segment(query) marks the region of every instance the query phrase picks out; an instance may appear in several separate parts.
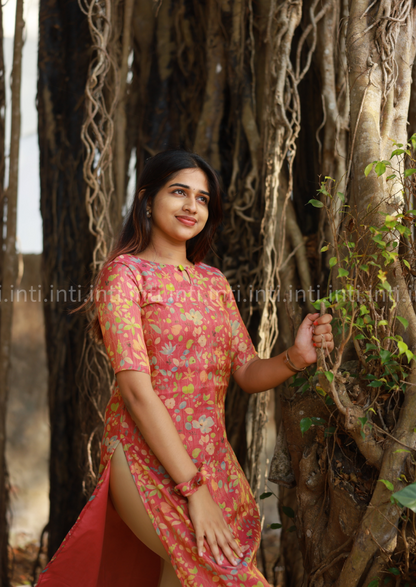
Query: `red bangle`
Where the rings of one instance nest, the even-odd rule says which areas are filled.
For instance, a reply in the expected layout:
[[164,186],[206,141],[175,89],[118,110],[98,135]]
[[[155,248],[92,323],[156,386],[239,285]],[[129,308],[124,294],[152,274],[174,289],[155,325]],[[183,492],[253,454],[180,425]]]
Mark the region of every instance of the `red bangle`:
[[202,485],[206,484],[209,476],[209,473],[204,464],[200,463],[198,467],[198,472],[190,480],[177,485],[174,487],[175,492],[184,497],[188,497],[197,491]]

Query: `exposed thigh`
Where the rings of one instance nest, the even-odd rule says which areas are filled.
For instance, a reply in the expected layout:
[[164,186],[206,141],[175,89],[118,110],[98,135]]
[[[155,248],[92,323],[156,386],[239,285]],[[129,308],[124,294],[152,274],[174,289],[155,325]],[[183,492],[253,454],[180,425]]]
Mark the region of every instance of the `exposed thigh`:
[[129,468],[121,442],[120,441],[111,459],[110,472],[110,493],[113,504],[120,517],[137,537],[142,542],[150,549],[170,564],[169,557],[154,528],[144,505]]

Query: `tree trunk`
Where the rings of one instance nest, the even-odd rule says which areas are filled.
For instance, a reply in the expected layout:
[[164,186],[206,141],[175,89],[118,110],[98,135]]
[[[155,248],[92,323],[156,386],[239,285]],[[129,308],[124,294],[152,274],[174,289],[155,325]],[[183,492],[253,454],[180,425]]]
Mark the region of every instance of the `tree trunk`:
[[[2,200],[2,209],[6,216],[5,224],[6,235],[1,254],[1,275],[0,346],[0,566],[0,584],[5,587],[9,586],[8,571],[8,531],[7,510],[9,499],[7,466],[5,461],[6,437],[6,421],[8,386],[8,380],[10,372],[10,363],[13,305],[13,296],[17,275],[16,233],[18,180],[20,137],[21,116],[20,109],[23,33],[24,24],[23,19],[23,0],[17,0],[16,9],[13,59],[12,84],[10,158],[8,189],[3,193],[4,169],[4,113],[1,120],[1,149],[0,180]],[[4,109],[4,86],[3,37],[1,33],[0,67],[2,72],[0,90],[0,104]]]
[[[48,390],[51,432],[50,475],[50,508],[48,553],[52,557],[89,497],[85,485],[89,475],[88,459],[86,447],[92,431],[101,423],[89,398],[83,393],[77,372],[80,368],[86,337],[87,320],[84,313],[68,314],[69,310],[76,307],[89,290],[94,239],[89,231],[85,200],[85,185],[83,175],[83,145],[81,141],[81,129],[84,118],[84,90],[87,78],[91,44],[87,21],[76,0],[64,3],[53,0],[40,0],[40,17],[38,102],[41,191],[41,209],[43,221],[43,247],[42,264],[46,341],[49,373]],[[95,439],[95,452],[99,448]]]

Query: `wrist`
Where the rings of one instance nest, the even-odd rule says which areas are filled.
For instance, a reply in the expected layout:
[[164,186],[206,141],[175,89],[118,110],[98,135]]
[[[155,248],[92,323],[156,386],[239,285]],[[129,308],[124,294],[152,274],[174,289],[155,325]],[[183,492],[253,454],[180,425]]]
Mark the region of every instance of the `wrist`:
[[209,494],[209,492],[208,488],[206,484],[199,486],[199,488],[190,495],[187,498],[188,502],[191,503],[201,498],[206,497],[207,493]]
[[290,361],[295,368],[300,371],[307,368],[311,364],[305,360],[302,354],[294,344],[286,352],[289,357]]
[[184,497],[188,498],[196,492],[199,488],[207,483],[207,480],[210,475],[209,471],[204,463],[199,463],[196,474],[190,479],[175,486],[174,490],[178,494]]

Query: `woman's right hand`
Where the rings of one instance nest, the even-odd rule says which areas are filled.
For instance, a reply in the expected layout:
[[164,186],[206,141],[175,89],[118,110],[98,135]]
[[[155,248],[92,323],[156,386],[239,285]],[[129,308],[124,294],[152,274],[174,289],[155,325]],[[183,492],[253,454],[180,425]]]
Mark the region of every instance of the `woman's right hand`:
[[235,557],[242,558],[243,554],[225,521],[220,507],[214,501],[206,485],[202,485],[198,490],[188,497],[188,507],[190,516],[196,535],[198,554],[202,557],[205,539],[218,565],[224,565],[222,552],[234,567],[239,563]]

